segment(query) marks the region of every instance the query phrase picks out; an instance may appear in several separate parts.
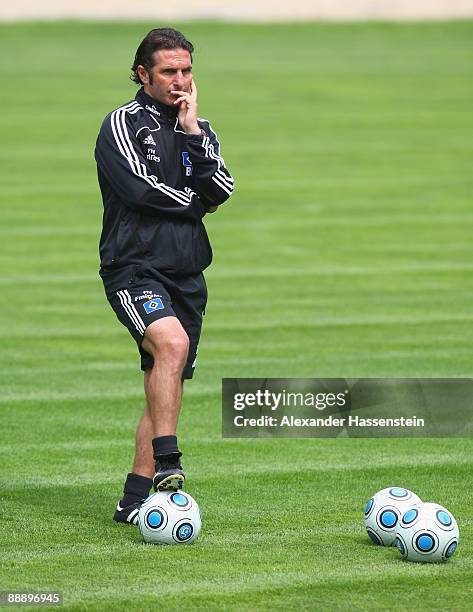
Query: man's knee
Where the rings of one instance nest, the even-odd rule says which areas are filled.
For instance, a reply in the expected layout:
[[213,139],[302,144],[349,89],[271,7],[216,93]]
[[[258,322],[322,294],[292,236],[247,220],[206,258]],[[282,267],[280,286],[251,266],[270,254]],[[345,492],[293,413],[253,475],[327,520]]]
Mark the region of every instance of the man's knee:
[[161,360],[165,359],[168,364],[184,365],[187,359],[189,348],[189,339],[187,334],[177,318],[173,317],[166,317],[151,324],[146,330],[142,345],[145,351],[149,352],[156,360]]
[[163,355],[176,361],[181,361],[185,363],[188,355],[189,347],[189,340],[186,333],[183,329],[181,333],[170,336],[164,336],[158,346],[158,357]]

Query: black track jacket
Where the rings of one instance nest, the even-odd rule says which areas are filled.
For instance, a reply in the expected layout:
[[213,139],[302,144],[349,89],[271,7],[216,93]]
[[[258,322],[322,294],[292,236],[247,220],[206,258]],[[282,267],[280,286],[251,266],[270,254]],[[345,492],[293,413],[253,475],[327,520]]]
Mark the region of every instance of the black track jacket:
[[107,115],[100,129],[95,150],[99,183],[104,204],[103,226],[100,242],[101,271],[132,264],[146,264],[167,275],[188,275],[200,272],[211,263],[212,252],[202,219],[209,207],[222,204],[233,192],[233,181],[220,154],[220,144],[208,121],[199,118],[198,123],[205,135],[186,135],[178,123],[177,110],[157,102],[141,89],[134,99]]

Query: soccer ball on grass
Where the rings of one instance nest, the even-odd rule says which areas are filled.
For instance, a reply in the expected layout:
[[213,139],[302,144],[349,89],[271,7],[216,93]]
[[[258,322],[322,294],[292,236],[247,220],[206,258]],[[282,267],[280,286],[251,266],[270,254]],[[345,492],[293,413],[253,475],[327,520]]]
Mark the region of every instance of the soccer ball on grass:
[[414,492],[402,487],[389,487],[379,491],[369,499],[365,507],[365,526],[368,534],[373,543],[378,545],[391,546],[396,538],[396,529],[401,518],[407,509],[414,505],[422,503],[420,499]]
[[404,513],[398,525],[395,544],[404,559],[416,562],[438,562],[447,561],[456,551],[459,540],[459,530],[455,519],[451,513],[441,505],[434,503],[423,503],[412,507]]
[[201,517],[199,508],[195,500],[187,492],[159,491],[147,498],[141,507],[138,516],[138,524],[143,539],[146,543],[163,544],[187,544],[193,542],[197,537],[201,528]]

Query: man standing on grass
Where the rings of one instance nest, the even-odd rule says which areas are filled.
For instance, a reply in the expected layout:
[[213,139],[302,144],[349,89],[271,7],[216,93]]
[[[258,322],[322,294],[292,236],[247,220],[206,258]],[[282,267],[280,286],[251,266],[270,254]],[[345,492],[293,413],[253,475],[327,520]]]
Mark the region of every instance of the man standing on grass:
[[197,117],[197,89],[192,77],[192,44],[178,31],[160,27],[149,32],[138,48],[132,70],[132,80],[141,86],[135,98],[107,115],[101,127],[95,150],[99,183],[104,204],[103,227],[100,242],[101,274],[106,295],[120,322],[126,326],[138,345],[144,377],[146,407],[137,428],[135,457],[131,473],[126,478],[123,498],[118,502],[114,521],[136,524],[140,505],[150,490],[176,490],[182,487],[185,477],[182,469],[176,431],[182,398],[183,380],[192,378],[207,295],[203,271],[211,262],[212,252],[202,220],[206,213],[215,211],[233,192],[233,181],[220,154],[220,144],[208,121]]

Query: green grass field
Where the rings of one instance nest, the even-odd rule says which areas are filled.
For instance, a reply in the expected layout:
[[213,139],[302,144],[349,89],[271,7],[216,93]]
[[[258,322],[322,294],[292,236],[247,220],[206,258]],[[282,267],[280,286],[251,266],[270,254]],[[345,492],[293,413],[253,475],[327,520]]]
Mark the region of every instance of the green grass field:
[[[470,377],[473,372],[472,256],[473,22],[417,25],[250,25],[190,24],[181,27],[197,47],[194,75],[199,88],[200,115],[210,118],[222,141],[224,156],[239,186],[231,202],[206,222],[216,255],[207,276],[210,296],[196,377],[186,388],[179,433],[190,491],[201,504],[205,523],[199,540],[191,547],[142,546],[137,529],[112,523],[111,517],[132,459],[134,429],[144,403],[135,345],[108,307],[97,272],[101,208],[93,158],[95,137],[104,114],[134,96],[135,88],[127,79],[135,48],[152,24],[31,24],[0,26],[2,219],[1,333],[1,590],[63,590],[66,610],[304,610],[470,610],[473,604],[472,441],[464,439],[221,440],[221,377]],[[363,504],[373,492],[392,483],[413,488],[424,500],[439,501],[456,514],[462,538],[455,558],[443,567],[402,563],[396,550],[371,546],[363,529]]]

